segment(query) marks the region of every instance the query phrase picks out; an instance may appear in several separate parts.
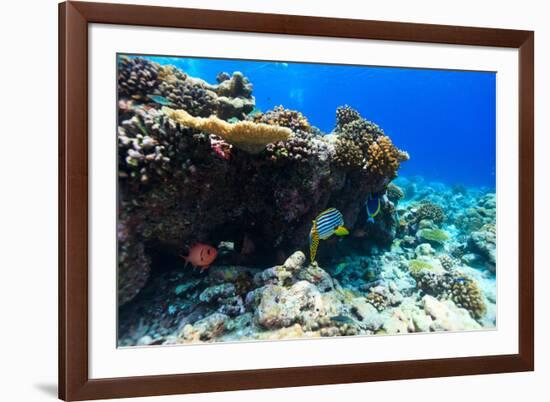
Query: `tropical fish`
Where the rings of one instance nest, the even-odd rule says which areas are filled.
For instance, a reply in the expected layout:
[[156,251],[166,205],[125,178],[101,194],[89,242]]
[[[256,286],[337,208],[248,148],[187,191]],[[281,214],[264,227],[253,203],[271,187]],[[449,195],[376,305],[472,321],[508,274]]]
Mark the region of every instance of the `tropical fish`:
[[373,223],[374,223],[374,217],[376,217],[379,213],[381,209],[381,204],[379,195],[371,193],[369,195],[365,204],[367,214],[368,218],[367,221]]
[[343,236],[349,234],[348,230],[344,226],[344,221],[341,212],[334,208],[329,208],[318,215],[314,221],[309,235],[310,247],[310,258],[312,262],[315,261],[315,258],[319,242],[319,240],[326,240],[334,234],[338,236]]
[[200,268],[202,272],[207,269],[217,256],[217,251],[215,247],[208,245],[200,243],[195,243],[190,247],[188,256],[181,256],[185,261],[185,267],[190,262],[194,268]]
[[154,102],[164,106],[174,106],[168,99],[164,97],[159,95],[154,95],[151,94],[147,95],[147,97]]

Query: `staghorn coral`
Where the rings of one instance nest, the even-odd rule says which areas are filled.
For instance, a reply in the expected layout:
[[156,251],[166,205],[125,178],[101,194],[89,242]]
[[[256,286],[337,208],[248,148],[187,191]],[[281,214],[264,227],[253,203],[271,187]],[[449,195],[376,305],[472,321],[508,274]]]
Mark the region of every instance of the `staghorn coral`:
[[425,202],[420,205],[417,210],[415,216],[416,221],[419,222],[422,220],[427,219],[431,220],[435,223],[438,224],[442,223],[445,219],[445,214],[441,206],[430,202]]
[[292,131],[288,128],[244,121],[231,124],[214,116],[208,118],[194,117],[184,110],[174,110],[164,106],[163,110],[170,118],[183,125],[202,131],[219,136],[234,146],[247,152],[255,154],[260,152],[265,149],[266,145],[273,142],[286,140],[291,135]]
[[281,105],[265,113],[259,113],[252,116],[250,118],[253,122],[280,126],[289,128],[294,131],[311,132],[311,127],[306,117],[302,115],[302,113],[298,111],[286,109]]
[[408,160],[409,158],[408,154],[400,150],[394,146],[390,138],[386,136],[380,136],[376,141],[369,145],[368,150],[367,169],[368,173],[392,179],[396,177],[401,162]]

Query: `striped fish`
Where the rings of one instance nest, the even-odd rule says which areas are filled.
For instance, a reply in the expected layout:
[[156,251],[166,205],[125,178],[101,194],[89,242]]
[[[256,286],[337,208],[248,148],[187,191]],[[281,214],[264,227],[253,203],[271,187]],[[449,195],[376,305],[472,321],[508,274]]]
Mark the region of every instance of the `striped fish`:
[[334,234],[341,236],[346,235],[349,233],[344,226],[343,214],[335,208],[329,208],[318,215],[316,219],[313,221],[313,225],[309,235],[310,247],[310,258],[312,262],[315,261],[316,254],[319,242],[319,240],[326,240]]

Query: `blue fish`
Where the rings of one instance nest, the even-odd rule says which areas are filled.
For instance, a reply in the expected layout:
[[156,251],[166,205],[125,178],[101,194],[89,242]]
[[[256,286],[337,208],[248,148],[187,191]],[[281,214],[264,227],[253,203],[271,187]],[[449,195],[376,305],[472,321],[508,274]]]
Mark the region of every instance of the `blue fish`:
[[147,97],[154,102],[164,106],[174,106],[168,99],[162,96],[158,95],[154,95],[149,94]]
[[381,209],[381,204],[379,195],[371,193],[369,195],[365,204],[368,218],[367,221],[373,223],[374,223],[374,217],[376,217],[379,213]]

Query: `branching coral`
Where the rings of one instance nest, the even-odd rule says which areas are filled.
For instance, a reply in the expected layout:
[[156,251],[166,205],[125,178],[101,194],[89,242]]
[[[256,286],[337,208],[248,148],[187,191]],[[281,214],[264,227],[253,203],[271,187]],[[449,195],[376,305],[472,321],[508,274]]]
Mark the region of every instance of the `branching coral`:
[[287,140],[274,143],[268,144],[266,148],[266,152],[270,160],[274,161],[287,160],[303,162],[313,161],[325,156],[328,152],[328,145],[320,136],[307,132],[301,130],[297,130],[291,134]]
[[354,169],[361,168],[364,164],[364,159],[363,154],[360,147],[356,143],[349,139],[343,138],[337,138],[335,146],[335,152],[334,161],[337,166],[346,169]]
[[455,274],[452,281],[451,288],[451,298],[457,305],[466,309],[471,313],[474,318],[480,318],[484,316],[487,310],[482,291],[474,280],[466,276],[457,275]]
[[370,292],[366,297],[366,301],[376,308],[379,312],[383,310],[388,306],[388,302],[387,298],[383,295],[379,293],[375,292]]
[[253,122],[280,126],[289,128],[295,132],[299,131],[308,132],[312,129],[306,117],[302,115],[302,113],[298,111],[286,109],[281,105],[265,113],[258,113],[251,117]]
[[394,146],[390,138],[386,136],[380,136],[376,141],[369,145],[368,152],[367,171],[372,174],[391,178],[395,178],[401,162],[408,160],[409,158],[408,154],[400,150]]
[[336,125],[337,131],[341,131],[344,126],[356,120],[361,119],[359,112],[347,105],[337,107],[336,114]]
[[153,92],[161,82],[157,79],[159,74],[159,65],[142,58],[130,58],[122,55],[118,60],[118,89],[121,94],[131,97],[143,97]]
[[210,89],[206,88],[202,82],[196,82],[186,78],[181,80],[181,78],[168,81],[163,81],[158,88],[158,92],[163,96],[177,108],[186,110],[195,115],[206,117],[216,112],[219,106],[219,100],[215,92]]
[[337,124],[335,130],[338,136],[335,146],[338,159],[338,166],[346,168],[354,168],[361,167],[375,179],[382,177],[392,179],[397,176],[397,171],[402,161],[408,160],[408,154],[396,148],[392,142],[376,124],[362,118],[358,112],[347,105],[337,108],[336,115]]
[[451,257],[448,255],[445,254],[438,257],[440,262],[444,269],[449,270],[455,265],[455,260]]
[[240,121],[234,124],[229,123],[214,116],[207,118],[193,117],[184,110],[175,110],[165,107],[162,109],[171,119],[185,126],[211,134],[217,135],[236,147],[250,153],[256,154],[265,149],[266,145],[278,141],[285,141],[293,132],[289,129],[284,127],[274,126],[246,121]]
[[242,119],[255,108],[255,100],[252,94],[252,84],[238,71],[231,77],[223,80],[217,85],[210,84],[203,80],[191,77],[176,67],[168,65],[164,66],[144,58],[131,58],[123,56],[119,58],[118,80],[119,84],[119,93],[123,98],[127,97],[149,103],[155,102],[153,96],[162,96],[166,101],[161,104],[166,105],[170,104],[179,109],[184,109],[195,116],[207,117],[215,113],[220,119],[228,119],[234,117]]
[[434,223],[438,224],[442,223],[445,219],[445,214],[443,210],[439,205],[428,202],[425,202],[419,206],[415,215],[417,223],[424,219],[428,219],[433,221]]

